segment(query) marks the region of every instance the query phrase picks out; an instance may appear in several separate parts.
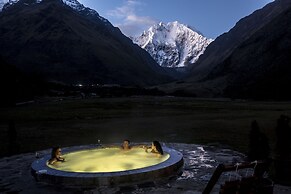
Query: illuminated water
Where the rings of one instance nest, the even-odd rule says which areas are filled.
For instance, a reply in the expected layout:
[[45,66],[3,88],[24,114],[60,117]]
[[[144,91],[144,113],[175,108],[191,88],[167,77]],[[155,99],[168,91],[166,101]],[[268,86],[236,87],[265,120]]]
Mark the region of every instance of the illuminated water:
[[93,173],[100,172],[113,172],[129,170],[137,169],[146,167],[158,164],[166,160],[170,157],[169,154],[165,153],[161,156],[156,154],[151,153],[147,153],[141,148],[133,148],[128,151],[121,150],[120,148],[106,148],[104,149],[93,149],[74,152],[69,153],[63,155],[65,162],[58,162],[52,165],[47,165],[50,167],[59,170],[70,172],[89,172]]

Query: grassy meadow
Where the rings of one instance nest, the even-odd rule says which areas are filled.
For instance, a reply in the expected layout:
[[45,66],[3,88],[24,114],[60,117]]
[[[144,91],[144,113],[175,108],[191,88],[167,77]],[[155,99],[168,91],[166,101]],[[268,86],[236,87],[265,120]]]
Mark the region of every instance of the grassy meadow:
[[[18,145],[17,153],[34,151],[51,148],[56,145],[63,147],[67,146],[97,143],[99,138],[102,143],[112,143],[121,142],[125,139],[129,139],[133,142],[149,142],[153,140],[158,140],[166,143],[173,142],[203,144],[215,144],[217,143],[230,146],[234,149],[244,152],[247,152],[248,142],[248,134],[250,129],[251,121],[255,119],[257,120],[262,131],[268,136],[271,146],[274,144],[275,140],[274,130],[276,126],[277,119],[282,113],[291,116],[291,103],[287,102],[263,102],[241,101],[225,101],[188,98],[160,97],[134,97],[130,98],[103,98],[81,99],[57,101],[24,105],[11,108],[0,108],[0,130],[1,134],[0,139],[1,143],[0,156],[9,155],[12,140]],[[8,120],[14,120],[16,132],[12,138],[8,128]]]

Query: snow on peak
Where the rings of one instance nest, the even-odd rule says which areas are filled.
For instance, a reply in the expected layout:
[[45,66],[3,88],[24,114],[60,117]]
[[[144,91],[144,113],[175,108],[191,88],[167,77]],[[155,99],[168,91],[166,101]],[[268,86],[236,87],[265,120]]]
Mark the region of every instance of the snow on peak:
[[[102,17],[94,10],[86,7],[82,4],[80,3],[76,0],[59,0],[62,2],[66,5],[79,12],[87,13],[85,14],[91,16],[96,16],[101,20],[106,23],[108,23],[110,22],[106,19]],[[5,7],[3,6],[8,7],[19,2],[19,0],[0,0],[0,13],[3,9]],[[36,3],[40,3],[44,0],[35,0],[29,3],[30,4],[24,3],[24,5],[27,5]]]
[[137,44],[144,49],[156,60],[158,64],[164,67],[184,67],[191,63],[195,63],[198,59],[200,55],[204,52],[206,48],[213,40],[205,37],[198,31],[185,25],[178,22],[179,21],[175,21],[166,24],[161,22],[151,27],[146,31],[143,32],[140,36],[133,38],[133,42]]
[[18,2],[20,0],[0,0],[0,12],[1,12],[4,6],[9,6],[14,4]]
[[[19,2],[21,0],[0,0],[0,13],[3,9],[5,7],[3,6],[8,7],[15,4]],[[27,6],[27,5],[36,3],[40,3],[43,1],[41,0],[35,0],[35,1],[27,3],[26,2],[22,3]]]
[[84,5],[80,3],[76,0],[61,0],[63,3],[75,10],[81,12],[86,12],[86,15],[96,16],[102,21],[108,24],[109,22],[108,20],[100,16],[97,12],[97,11],[94,10],[84,6]]
[[86,8],[82,5],[82,4],[75,0],[62,0],[64,4],[65,4],[76,10],[81,10]]

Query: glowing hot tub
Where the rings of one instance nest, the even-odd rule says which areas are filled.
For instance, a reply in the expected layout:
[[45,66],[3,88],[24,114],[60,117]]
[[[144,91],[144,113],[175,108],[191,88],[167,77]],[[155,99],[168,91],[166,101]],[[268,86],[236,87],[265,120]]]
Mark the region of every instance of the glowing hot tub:
[[73,152],[63,155],[66,161],[64,162],[55,163],[54,165],[47,165],[54,169],[69,172],[78,172],[93,173],[112,172],[116,172],[143,168],[161,163],[168,159],[171,156],[167,153],[161,156],[157,155],[158,154],[147,153],[141,148],[133,148],[127,151],[122,150],[119,148],[106,148],[102,149],[92,149]]
[[65,158],[65,162],[59,162],[52,165],[48,165],[49,155],[44,156],[44,157],[33,162],[31,167],[33,176],[35,177],[37,181],[66,186],[87,187],[112,186],[129,185],[147,182],[152,182],[156,180],[163,179],[175,176],[181,172],[183,164],[183,157],[181,153],[173,149],[167,147],[163,147],[164,155],[160,156],[152,153],[147,153],[141,148],[134,148],[128,151],[125,151],[118,148],[96,148],[96,146],[88,145],[90,146],[63,148],[63,157]]

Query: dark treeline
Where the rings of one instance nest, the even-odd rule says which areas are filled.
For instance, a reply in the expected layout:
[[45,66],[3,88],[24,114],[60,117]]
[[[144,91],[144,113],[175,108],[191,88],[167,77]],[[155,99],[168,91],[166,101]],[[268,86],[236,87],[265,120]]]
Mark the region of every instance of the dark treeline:
[[[251,129],[249,135],[249,147],[248,158],[250,161],[261,160],[266,161],[267,164],[273,169],[271,173],[275,181],[283,184],[290,185],[291,175],[291,128],[289,124],[291,118],[285,115],[281,115],[277,120],[277,125],[274,130],[276,134],[276,138],[275,147],[271,148],[269,142],[268,138],[266,136],[261,130],[257,121],[253,121],[251,125]],[[274,153],[271,156],[271,151]]]
[[138,86],[121,86],[117,84],[107,84],[103,83],[82,85],[83,86],[78,85],[58,83],[56,82],[49,82],[43,79],[41,75],[33,74],[27,74],[21,71],[14,66],[7,63],[0,55],[0,66],[1,70],[0,73],[1,95],[0,107],[9,107],[14,106],[18,103],[33,101],[37,97],[67,97],[72,96],[84,98],[93,97],[119,97],[142,96],[162,96],[169,95],[183,97],[195,97],[195,96],[184,91],[176,91],[172,93],[166,93],[156,88],[146,88]]

